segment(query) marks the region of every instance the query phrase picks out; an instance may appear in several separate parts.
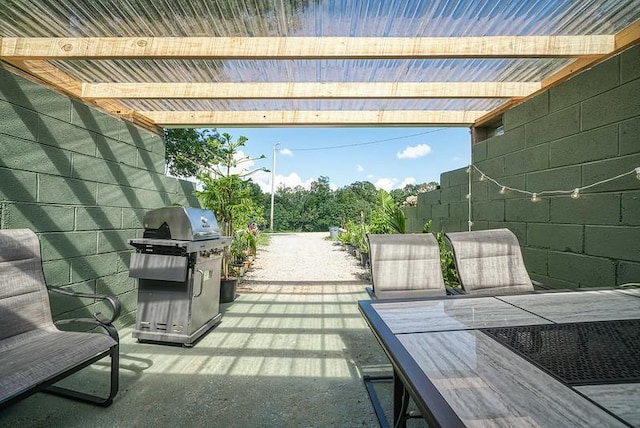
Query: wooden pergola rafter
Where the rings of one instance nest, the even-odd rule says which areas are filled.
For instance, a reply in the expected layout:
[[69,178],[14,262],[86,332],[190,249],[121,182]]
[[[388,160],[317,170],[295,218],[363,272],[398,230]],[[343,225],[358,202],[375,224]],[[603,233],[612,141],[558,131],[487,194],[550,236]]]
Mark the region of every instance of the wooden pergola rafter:
[[[432,37],[426,38],[370,37],[156,37],[26,38],[0,38],[0,59],[25,74],[74,97],[90,102],[103,109],[148,127],[160,126],[279,125],[426,125],[437,124],[481,126],[492,121],[507,108],[638,42],[640,38],[640,21],[613,35],[555,36]],[[199,59],[228,60],[232,59],[273,60],[311,59],[318,60],[347,59],[437,59],[441,58],[572,58],[573,62],[541,81],[441,82],[147,82],[84,82],[56,66],[52,61],[100,60]],[[168,99],[254,99],[259,100],[324,99],[504,99],[504,103],[493,111],[465,110],[319,111],[183,111],[149,110],[137,111],[125,106],[121,100]]]

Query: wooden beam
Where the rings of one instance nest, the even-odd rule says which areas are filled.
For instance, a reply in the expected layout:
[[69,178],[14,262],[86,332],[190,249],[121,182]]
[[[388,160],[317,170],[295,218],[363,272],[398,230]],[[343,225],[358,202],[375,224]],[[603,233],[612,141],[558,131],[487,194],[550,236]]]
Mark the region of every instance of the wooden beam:
[[637,20],[614,35],[614,47],[611,52],[603,55],[589,55],[579,57],[566,66],[552,74],[543,80],[541,89],[532,93],[523,99],[515,99],[508,102],[493,110],[479,118],[474,125],[474,127],[480,127],[494,120],[497,116],[501,115],[507,110],[519,103],[535,96],[541,92],[564,81],[585,70],[612,57],[630,46],[640,43],[640,20]]
[[640,19],[639,19],[622,30],[615,35],[615,50],[621,50],[638,43],[640,40]]
[[187,37],[53,38],[3,38],[0,47],[0,57],[15,59],[193,59],[200,58],[235,59],[337,59],[394,58],[398,59],[433,58],[476,58],[565,57],[606,54],[615,49],[614,35],[585,35],[581,36],[515,36],[402,38],[396,37]]
[[300,99],[395,98],[504,98],[522,97],[538,90],[542,85],[538,82],[427,82],[423,83],[411,82],[377,82],[373,83],[351,82],[321,83],[315,82],[291,83],[158,83],[105,83],[93,84],[85,83],[82,88],[82,97],[89,99],[211,99]]
[[139,111],[138,113],[148,118],[152,121],[162,126],[344,126],[397,125],[401,126],[418,125],[471,125],[476,118],[486,113],[485,111],[415,111],[395,110],[393,111]]

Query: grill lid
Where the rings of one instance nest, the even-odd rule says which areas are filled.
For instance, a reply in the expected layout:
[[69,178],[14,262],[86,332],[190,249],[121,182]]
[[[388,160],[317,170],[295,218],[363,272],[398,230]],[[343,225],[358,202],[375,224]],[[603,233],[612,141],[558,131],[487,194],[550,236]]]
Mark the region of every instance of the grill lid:
[[147,212],[143,217],[144,231],[144,238],[166,239],[191,241],[220,238],[220,230],[215,216],[212,211],[195,208],[177,207],[164,207]]

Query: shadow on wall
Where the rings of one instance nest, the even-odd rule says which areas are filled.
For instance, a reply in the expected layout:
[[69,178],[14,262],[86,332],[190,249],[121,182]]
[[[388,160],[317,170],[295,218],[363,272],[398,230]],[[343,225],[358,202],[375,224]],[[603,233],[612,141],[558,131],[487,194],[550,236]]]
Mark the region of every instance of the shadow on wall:
[[[0,69],[0,95],[9,101],[8,119],[0,136],[0,178],[0,226],[4,228],[28,227],[39,233],[47,279],[51,285],[72,286],[75,290],[111,294],[130,294],[123,298],[124,312],[135,310],[135,283],[127,275],[130,252],[127,239],[135,237],[145,210],[170,204],[170,196],[162,174],[154,171],[164,169],[164,156],[147,150],[152,141],[143,137],[137,128],[33,83]],[[79,301],[58,306],[55,298],[53,304],[57,313],[81,310],[83,303]],[[75,117],[82,121],[82,127],[71,124]],[[120,138],[131,138],[132,145]]]

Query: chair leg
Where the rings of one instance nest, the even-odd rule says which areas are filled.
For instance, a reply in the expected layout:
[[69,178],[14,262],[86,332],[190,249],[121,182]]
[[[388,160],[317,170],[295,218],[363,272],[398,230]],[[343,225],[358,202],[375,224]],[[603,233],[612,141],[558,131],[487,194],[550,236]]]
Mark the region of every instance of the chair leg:
[[111,405],[119,389],[119,345],[115,345],[110,350],[109,355],[111,360],[110,381],[110,390],[109,394],[106,398],[69,389],[53,385],[52,385],[41,391],[46,393],[96,405],[103,407],[107,407]]
[[385,375],[364,375],[363,378],[364,383],[375,413],[381,428],[390,428],[388,423],[381,404],[377,394],[373,385],[376,382],[388,382],[393,381],[393,376]]

